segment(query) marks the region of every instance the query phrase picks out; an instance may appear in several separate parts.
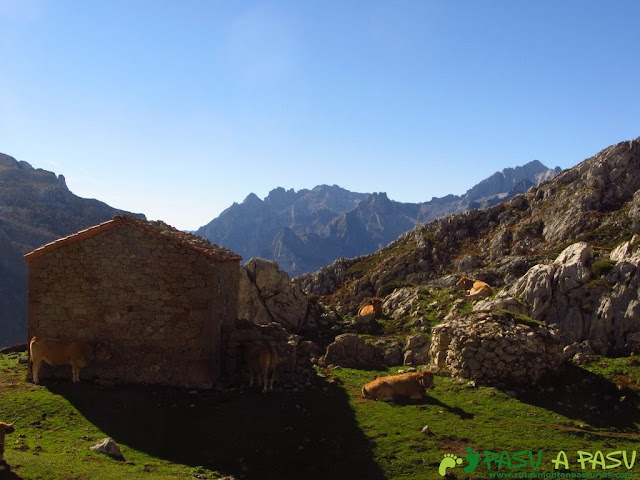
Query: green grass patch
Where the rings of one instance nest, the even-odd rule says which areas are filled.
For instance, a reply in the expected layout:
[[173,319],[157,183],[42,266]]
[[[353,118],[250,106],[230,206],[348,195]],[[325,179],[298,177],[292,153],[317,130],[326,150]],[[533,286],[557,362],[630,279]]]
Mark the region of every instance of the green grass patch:
[[600,279],[604,275],[608,275],[614,267],[616,263],[615,261],[607,259],[598,259],[591,264],[590,269],[591,272],[596,279]]
[[510,316],[513,318],[515,322],[521,324],[536,328],[538,326],[545,325],[544,321],[537,320],[523,314],[517,313],[502,309],[499,309],[500,312]]
[[[540,468],[535,470],[529,466],[513,472],[555,472],[552,462],[561,450],[567,453],[572,472],[583,472],[577,460],[579,451],[611,453],[618,450],[635,451],[640,438],[637,396],[630,391],[621,392],[614,380],[620,369],[636,380],[640,374],[637,359],[603,359],[601,363],[593,363],[586,368],[570,367],[566,375],[566,382],[527,392],[505,392],[492,387],[480,386],[476,388],[445,376],[436,377],[436,388],[429,391],[429,399],[398,404],[370,401],[360,397],[360,386],[381,374],[394,373],[397,369],[376,372],[341,369],[334,372],[347,390],[358,423],[372,440],[374,458],[389,478],[424,479],[439,479],[438,467],[446,455],[456,455],[464,460],[461,466],[451,471],[460,478],[469,478],[462,470],[467,465],[466,456],[470,447],[482,454],[487,451],[499,454],[506,451],[511,455],[522,451],[542,452]],[[500,471],[494,461],[489,471],[485,462],[481,462],[471,478],[488,478],[491,472],[509,472],[505,464]],[[430,432],[427,436],[420,431],[428,425]],[[629,472],[625,468],[607,471]],[[631,471],[640,472],[636,464]],[[603,369],[602,364],[608,365],[609,370]],[[587,463],[588,472],[593,472]]]
[[[594,452],[635,451],[640,440],[640,416],[637,397],[640,384],[640,360],[636,357],[609,359],[595,356],[585,367],[571,367],[553,383],[525,392],[511,392],[483,386],[476,387],[445,376],[436,376],[436,386],[425,400],[400,403],[375,402],[361,398],[361,386],[379,375],[398,372],[398,368],[376,371],[345,369],[328,370],[304,390],[283,386],[268,396],[245,388],[205,392],[191,392],[174,389],[136,386],[104,388],[90,383],[52,382],[42,387],[23,381],[27,368],[17,362],[17,355],[0,355],[0,420],[17,421],[17,431],[7,437],[6,457],[17,479],[180,479],[233,477],[238,478],[337,478],[441,479],[438,469],[446,454],[463,458],[463,463],[450,469],[459,478],[489,478],[490,473],[510,471],[481,461],[472,474],[466,474],[468,448],[478,451],[514,454],[522,451],[542,452],[540,472],[554,472],[552,461],[561,450],[567,454],[572,472],[583,472],[576,460],[578,451]],[[88,447],[109,435],[121,445],[126,462],[117,461],[90,451]],[[606,470],[611,473],[628,473],[625,467]],[[529,466],[513,472],[534,472]],[[630,471],[639,474],[640,463]],[[429,434],[421,433],[424,426],[429,426]]]

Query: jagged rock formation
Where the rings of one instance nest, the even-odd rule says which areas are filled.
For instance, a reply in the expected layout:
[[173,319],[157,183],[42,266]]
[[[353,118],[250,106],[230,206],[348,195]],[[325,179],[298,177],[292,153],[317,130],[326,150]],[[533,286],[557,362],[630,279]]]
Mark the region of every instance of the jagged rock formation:
[[534,385],[544,378],[547,373],[557,373],[564,359],[562,348],[552,332],[546,326],[521,324],[508,314],[496,312],[474,312],[434,327],[430,354],[434,365],[447,370],[455,377],[473,379],[480,383],[501,386],[521,385],[525,386]]
[[97,200],[80,198],[69,191],[66,185],[64,177],[42,169],[35,169],[29,163],[18,160],[0,153],[0,346],[26,342],[26,305],[27,271],[22,255],[28,251],[59,238],[110,219],[115,216],[128,213],[113,208]]
[[417,204],[394,202],[384,193],[363,194],[350,192],[337,186],[320,185],[311,190],[296,191],[279,188],[272,190],[263,201],[254,194],[249,195],[242,204],[235,204],[223,212],[220,216],[198,230],[197,234],[239,252],[245,259],[257,256],[276,261],[282,269],[293,275],[313,271],[341,257],[351,257],[375,251],[420,223],[448,214],[491,205],[508,199],[557,174],[560,169],[550,170],[536,160],[522,167],[510,168],[496,173],[461,196],[452,195]]
[[640,350],[640,252],[638,248],[640,237],[634,236],[633,240],[622,243],[609,254],[603,253],[596,260],[592,247],[584,242],[573,244],[566,249],[551,263],[538,264],[495,298],[477,303],[475,309],[503,309],[526,315],[556,328],[564,345],[568,345],[587,341],[601,353],[627,353]]
[[472,274],[498,287],[511,283],[526,273],[529,268],[549,258],[554,258],[569,244],[581,240],[603,248],[610,248],[640,232],[640,194],[636,194],[640,186],[640,138],[611,146],[575,167],[513,199],[483,210],[476,210],[442,218],[416,227],[376,253],[351,259],[341,259],[314,273],[301,276],[296,279],[305,292],[323,296],[325,301],[341,312],[352,314],[364,299],[395,283],[438,284],[445,278],[450,280],[472,268]]
[[300,332],[311,321],[308,312],[308,299],[297,284],[293,283],[287,273],[279,269],[277,263],[258,258],[254,258],[248,261],[245,265],[240,267],[239,303],[238,310],[238,318],[254,324],[268,324],[274,322],[280,324],[290,332]]

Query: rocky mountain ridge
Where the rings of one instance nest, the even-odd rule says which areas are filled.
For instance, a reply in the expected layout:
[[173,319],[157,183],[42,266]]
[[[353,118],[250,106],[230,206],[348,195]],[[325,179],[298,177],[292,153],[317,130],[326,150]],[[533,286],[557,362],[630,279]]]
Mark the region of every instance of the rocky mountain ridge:
[[[544,324],[569,355],[582,351],[596,353],[623,353],[640,349],[640,319],[637,306],[640,302],[640,258],[638,252],[640,225],[640,138],[611,146],[573,168],[508,201],[488,208],[445,217],[416,227],[376,253],[349,259],[341,259],[315,273],[296,278],[303,291],[319,296],[323,303],[342,315],[354,315],[359,305],[369,297],[379,294],[389,305],[390,292],[402,292],[414,305],[396,305],[395,310],[414,311],[421,295],[429,303],[430,290],[451,289],[463,273],[489,282],[499,292],[495,298],[475,303],[473,307],[483,319],[491,312],[510,312]],[[456,356],[448,359],[460,371],[482,376],[480,359],[475,357],[473,368]],[[458,322],[461,317],[455,306],[444,322]],[[423,323],[417,318],[414,324],[422,327]]]
[[240,253],[245,258],[260,257],[276,261],[282,269],[293,275],[314,271],[338,258],[355,256],[376,251],[416,225],[444,215],[487,206],[503,201],[559,173],[559,168],[551,170],[538,161],[533,161],[521,167],[508,168],[494,174],[460,196],[452,195],[421,203],[403,203],[390,200],[386,193],[354,193],[337,186],[318,185],[311,190],[273,189],[263,201],[252,193],[240,204],[233,204],[218,217],[199,229],[196,233]]

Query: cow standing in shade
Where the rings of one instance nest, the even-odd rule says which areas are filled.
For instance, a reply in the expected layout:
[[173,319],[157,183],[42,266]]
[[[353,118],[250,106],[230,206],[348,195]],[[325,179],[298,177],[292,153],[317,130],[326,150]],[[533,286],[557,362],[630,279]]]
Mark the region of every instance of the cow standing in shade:
[[53,366],[70,365],[72,369],[72,378],[73,382],[80,382],[79,373],[80,369],[86,367],[93,359],[104,360],[108,360],[110,356],[109,352],[104,345],[99,344],[93,345],[86,342],[75,340],[68,340],[40,337],[33,337],[30,342],[29,347],[29,370],[32,374],[33,380],[36,385],[39,381],[39,372],[43,361]]
[[268,390],[272,391],[276,372],[277,365],[279,361],[279,356],[275,346],[267,342],[262,342],[258,343],[251,343],[245,346],[244,351],[244,359],[250,374],[250,386],[253,386],[254,376],[257,376],[257,383],[263,387],[262,391],[265,392]]

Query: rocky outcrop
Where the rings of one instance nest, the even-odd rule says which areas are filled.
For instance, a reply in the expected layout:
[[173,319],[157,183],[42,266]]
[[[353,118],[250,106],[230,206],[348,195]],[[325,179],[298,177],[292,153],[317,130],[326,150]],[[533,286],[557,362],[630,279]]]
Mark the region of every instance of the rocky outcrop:
[[356,334],[350,333],[337,336],[334,342],[328,346],[323,362],[324,365],[333,365],[352,368],[372,368],[381,367],[381,363],[378,358],[378,353],[374,345],[368,343],[361,337]]
[[565,345],[588,341],[598,346],[602,353],[626,353],[639,350],[638,340],[640,336],[640,251],[637,247],[640,242],[640,237],[635,237],[630,241],[622,243],[609,254],[600,251],[597,259],[592,247],[583,241],[567,247],[553,262],[536,265],[510,287],[498,294],[496,298],[475,304],[475,309],[503,309],[526,315],[556,328]]
[[419,301],[419,293],[417,287],[405,287],[394,290],[392,293],[385,297],[382,306],[384,312],[388,312],[390,318],[397,319],[415,314]]
[[423,334],[415,334],[407,337],[403,361],[404,365],[410,366],[427,365],[430,361],[430,344],[428,336]]
[[433,365],[447,370],[455,377],[474,380],[483,384],[501,386],[526,386],[535,384],[541,381],[547,373],[556,372],[561,368],[563,360],[562,347],[548,328],[542,325],[520,323],[511,315],[495,312],[473,312],[437,326],[433,330],[430,353]]
[[297,284],[293,283],[287,273],[279,269],[278,265],[274,262],[254,257],[241,267],[239,294],[238,318],[247,320],[254,324],[264,324],[274,322],[281,324],[289,331],[298,332],[305,327],[309,318],[308,313],[308,299]]
[[402,365],[403,360],[402,345],[398,340],[392,339],[379,339],[375,344],[367,342],[365,339],[353,333],[346,333],[336,337],[334,342],[328,346],[324,358],[321,359],[320,364],[327,366],[332,365],[353,368],[381,368],[385,366],[393,366]]

